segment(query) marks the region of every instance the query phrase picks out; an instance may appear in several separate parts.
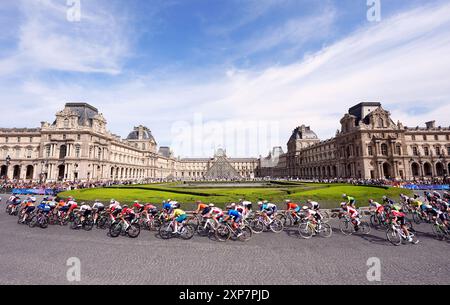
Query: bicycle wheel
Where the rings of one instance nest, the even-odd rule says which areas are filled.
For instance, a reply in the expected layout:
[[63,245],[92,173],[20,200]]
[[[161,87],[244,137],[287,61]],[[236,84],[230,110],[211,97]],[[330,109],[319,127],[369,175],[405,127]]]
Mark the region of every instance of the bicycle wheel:
[[332,229],[330,225],[326,223],[325,224],[321,224],[321,227],[319,231],[320,236],[327,238],[331,237],[332,233]]
[[32,216],[32,217],[28,224],[30,228],[32,228],[36,226],[37,222],[38,221],[37,216]]
[[438,240],[443,240],[445,237],[445,232],[443,232],[440,224],[435,224],[437,223],[433,224],[432,225],[432,230]]
[[159,234],[162,239],[170,239],[172,236],[173,231],[172,230],[170,223],[167,223],[167,224],[160,226],[159,230]]
[[420,224],[422,219],[421,218],[419,214],[417,213],[419,212],[414,212],[413,214],[413,218],[412,216],[414,222],[417,224]]
[[256,219],[251,222],[250,221],[250,226],[253,232],[253,233],[258,234],[262,233],[264,230],[264,224],[261,220],[257,219]]
[[278,219],[282,222],[284,226],[290,226],[286,223],[289,222],[288,216],[287,218],[286,215],[282,214],[278,214],[276,217],[276,219]]
[[244,226],[241,230],[243,234],[239,237],[240,240],[245,242],[250,240],[252,237],[253,233],[250,227],[246,226]]
[[45,229],[47,228],[49,223],[48,222],[48,217],[44,216],[39,220],[39,224],[40,228]]
[[378,217],[374,214],[372,214],[370,218],[370,225],[371,223],[372,227],[377,228],[380,226],[380,221]]
[[140,226],[138,224],[134,223],[130,225],[127,230],[127,233],[130,238],[137,238],[140,234]]
[[399,233],[391,228],[388,228],[386,232],[386,236],[389,242],[397,246],[401,244],[402,242],[402,238]]
[[312,238],[313,234],[313,232],[311,226],[310,227],[309,222],[303,222],[299,224],[298,231],[301,237],[305,239],[309,239]]
[[269,226],[272,232],[277,233],[279,233],[283,231],[284,227],[282,222],[278,219],[274,219],[270,225]]
[[354,230],[353,224],[350,223],[352,222],[345,220],[341,220],[339,225],[340,229],[343,234],[348,236],[349,235],[353,234]]
[[362,221],[359,226],[359,232],[362,234],[366,235],[370,233],[371,232],[371,228],[370,226],[366,221]]
[[122,226],[120,222],[118,222],[113,224],[112,224],[109,231],[111,237],[115,238],[119,236],[122,230]]
[[94,224],[93,220],[89,218],[90,219],[86,219],[84,223],[83,228],[86,231],[91,231],[93,228]]
[[203,236],[207,236],[209,234],[210,230],[210,225],[205,222],[203,222],[198,226],[196,232],[197,230],[198,235]]
[[218,226],[218,227],[216,230],[216,237],[218,241],[224,242],[228,240],[231,236],[231,232],[228,226],[222,224]]
[[78,229],[80,224],[81,224],[81,222],[79,218],[77,218],[79,217],[75,218],[71,224],[71,229]]
[[98,219],[97,222],[97,228],[100,229],[106,229],[107,219],[104,217],[102,217]]
[[186,223],[190,225],[191,225],[196,231],[200,223],[199,219],[195,216],[191,216],[187,218]]
[[331,217],[329,212],[327,211],[320,211],[320,216],[321,214],[322,218],[321,222],[324,224],[328,223],[330,221]]
[[191,239],[194,235],[195,233],[195,229],[193,225],[189,224],[183,224],[181,230],[180,235],[182,239],[187,240]]

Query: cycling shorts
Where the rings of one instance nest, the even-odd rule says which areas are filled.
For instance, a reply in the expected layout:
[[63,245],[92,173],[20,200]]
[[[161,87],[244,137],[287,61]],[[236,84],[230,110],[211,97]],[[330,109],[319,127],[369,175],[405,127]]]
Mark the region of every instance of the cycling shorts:
[[25,211],[27,213],[29,213],[35,210],[35,206],[28,206]]
[[179,223],[180,223],[187,219],[187,215],[185,214],[178,216],[175,220]]

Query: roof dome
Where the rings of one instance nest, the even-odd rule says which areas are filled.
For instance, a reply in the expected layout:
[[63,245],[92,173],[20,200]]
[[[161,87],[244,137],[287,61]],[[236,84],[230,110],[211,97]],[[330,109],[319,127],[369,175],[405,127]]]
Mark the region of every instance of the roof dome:
[[310,139],[318,139],[317,135],[311,130],[309,126],[302,125],[302,126],[295,128],[290,139],[291,140]]
[[141,127],[137,127],[139,128],[135,128],[132,132],[130,132],[127,138],[127,140],[151,140],[155,141],[155,140],[149,129]]

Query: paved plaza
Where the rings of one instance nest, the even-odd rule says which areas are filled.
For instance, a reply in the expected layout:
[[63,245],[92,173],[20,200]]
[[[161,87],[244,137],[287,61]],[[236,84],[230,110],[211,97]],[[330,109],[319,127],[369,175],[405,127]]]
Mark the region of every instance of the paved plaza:
[[109,238],[106,231],[94,229],[90,232],[72,230],[68,227],[51,226],[47,229],[33,228],[17,224],[17,218],[5,215],[3,203],[0,215],[0,258],[0,284],[71,284],[66,277],[67,269],[66,262],[72,256],[81,260],[81,284],[255,284],[259,285],[280,284],[370,284],[365,276],[369,268],[366,264],[369,257],[378,257],[381,261],[381,284],[450,284],[450,259],[448,255],[450,243],[435,240],[431,234],[430,224],[417,226],[420,243],[416,245],[393,246],[386,241],[384,231],[373,231],[367,236],[344,236],[336,229],[338,224],[332,223],[335,232],[330,239],[316,238],[304,241],[292,231],[279,234],[262,233],[246,243],[230,241],[222,244],[196,235],[190,242],[177,239],[161,240],[155,232],[143,231],[136,240],[125,237]]

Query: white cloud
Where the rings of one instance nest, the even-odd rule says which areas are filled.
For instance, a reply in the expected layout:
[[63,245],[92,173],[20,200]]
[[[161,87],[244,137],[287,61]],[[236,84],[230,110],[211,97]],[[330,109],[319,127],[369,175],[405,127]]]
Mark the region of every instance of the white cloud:
[[[55,82],[51,84],[38,80],[30,80],[20,88],[20,93],[10,93],[5,97],[14,100],[27,100],[34,104],[34,111],[22,112],[17,111],[18,106],[6,110],[6,115],[18,115],[23,123],[37,122],[36,117],[52,119],[54,112],[62,107],[62,103],[68,100],[84,100],[98,107],[108,119],[110,129],[125,136],[134,124],[147,124],[152,130],[160,144],[170,145],[174,135],[170,134],[173,124],[179,122],[192,123],[194,113],[201,113],[205,121],[213,120],[223,122],[231,119],[243,122],[255,120],[269,122],[275,119],[278,123],[280,134],[271,137],[273,144],[285,145],[293,128],[303,123],[311,126],[323,139],[332,137],[339,126],[339,120],[348,108],[361,101],[381,101],[386,109],[391,110],[393,119],[403,121],[406,125],[415,126],[431,119],[437,119],[437,125],[449,126],[448,115],[450,111],[450,29],[450,4],[436,6],[426,6],[384,19],[378,24],[370,24],[345,38],[294,64],[273,67],[263,70],[241,70],[207,71],[201,72],[209,77],[185,74],[175,76],[170,81],[144,76],[116,85],[103,86],[98,85],[76,86],[69,83]],[[261,145],[256,144],[246,154],[255,156],[268,153],[268,143]],[[176,154],[189,156],[190,152],[179,146],[173,148]],[[415,107],[428,108],[429,112],[409,113],[410,109]],[[229,152],[239,152],[238,147],[226,147]],[[18,125],[15,121],[9,125]],[[205,151],[204,156],[212,152]]]
[[67,17],[67,7],[65,1],[47,0],[21,1],[18,4],[23,19],[18,30],[18,40],[17,49],[14,55],[0,59],[0,75],[33,71],[37,72],[50,70],[68,72],[98,73],[117,74],[121,72],[121,63],[128,52],[127,47],[128,43],[124,36],[125,23],[114,16],[114,12],[96,2],[83,1],[80,22],[68,22]]

